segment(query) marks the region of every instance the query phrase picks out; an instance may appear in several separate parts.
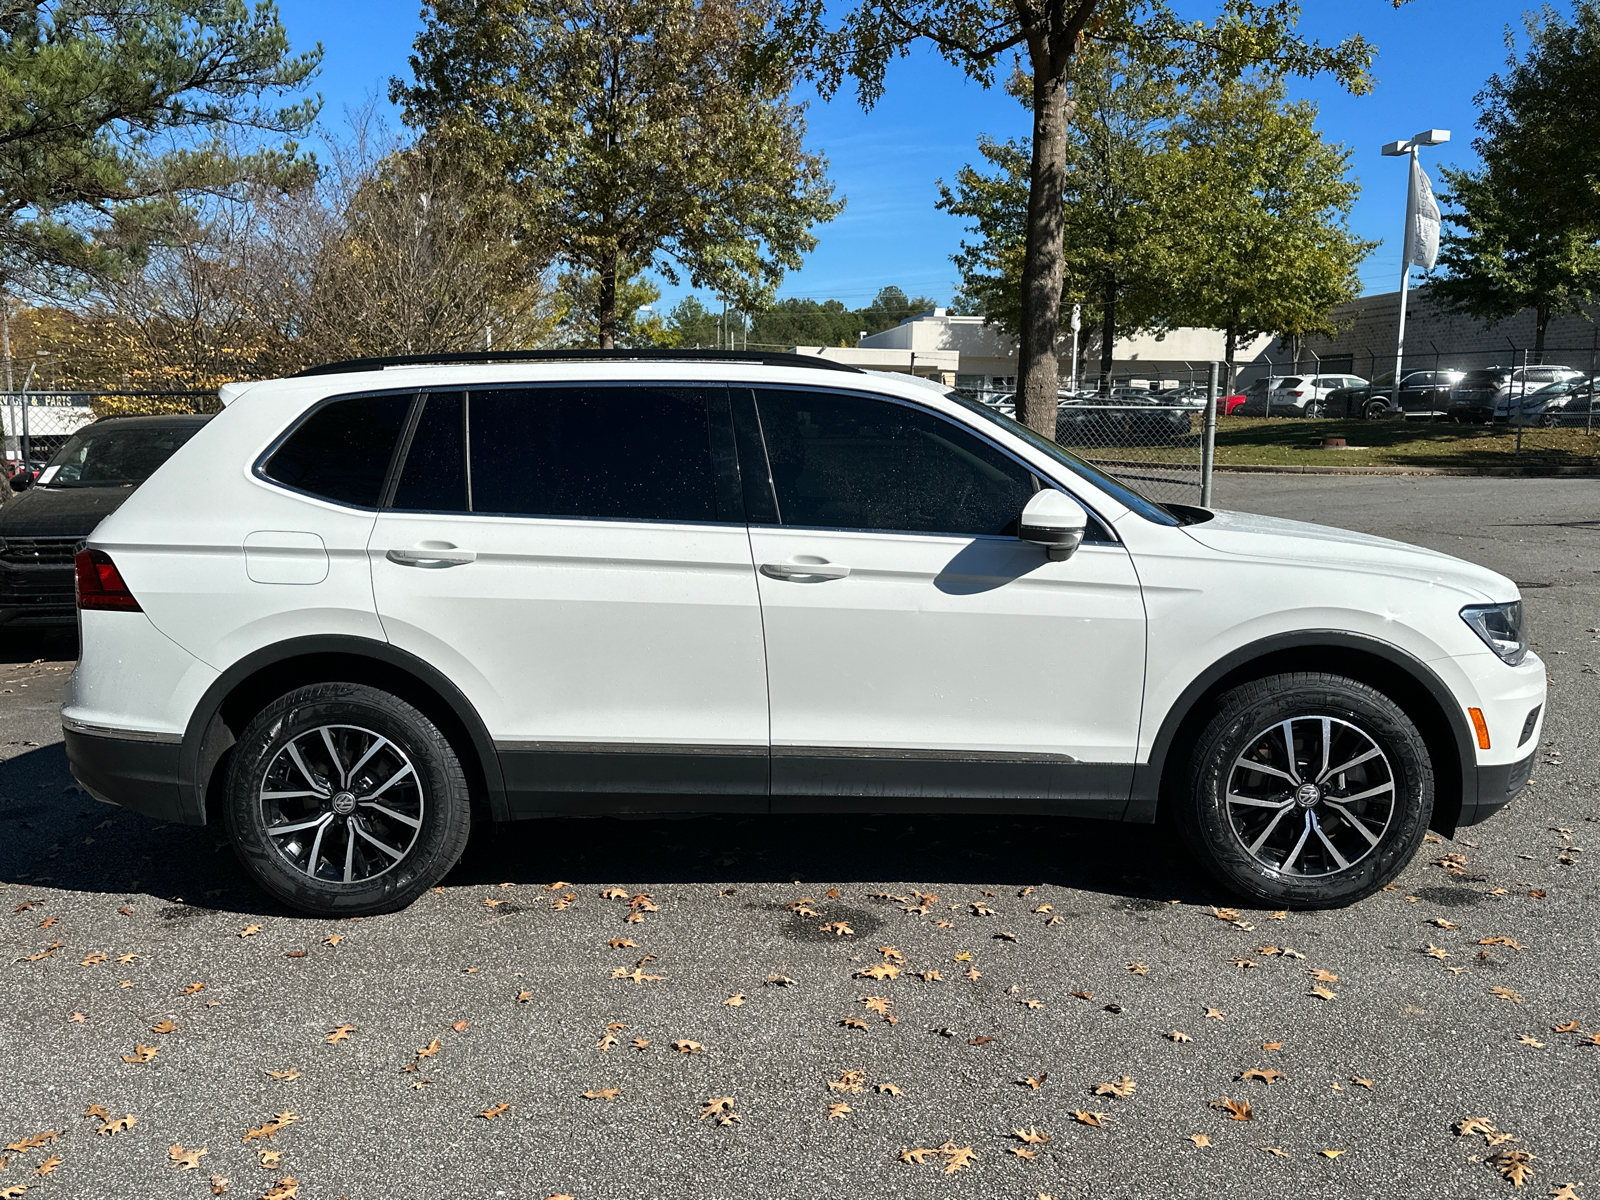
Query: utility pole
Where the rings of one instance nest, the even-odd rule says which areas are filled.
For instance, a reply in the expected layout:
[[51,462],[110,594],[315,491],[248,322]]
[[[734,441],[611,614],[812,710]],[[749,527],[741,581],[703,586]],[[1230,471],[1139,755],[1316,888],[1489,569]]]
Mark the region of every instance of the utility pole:
[[1079,333],[1081,328],[1081,304],[1074,302],[1071,317],[1072,344],[1069,392],[1075,394],[1077,390],[1078,348]]

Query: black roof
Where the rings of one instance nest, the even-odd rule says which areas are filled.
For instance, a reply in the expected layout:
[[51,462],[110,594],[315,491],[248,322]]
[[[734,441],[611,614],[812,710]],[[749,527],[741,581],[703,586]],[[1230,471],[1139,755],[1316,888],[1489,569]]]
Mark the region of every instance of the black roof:
[[294,377],[302,377],[379,370],[393,366],[444,365],[571,361],[578,362],[685,362],[730,363],[824,369],[860,373],[861,369],[816,356],[779,352],[693,349],[651,349],[606,350],[586,349],[465,352],[359,358],[328,363],[302,370]]

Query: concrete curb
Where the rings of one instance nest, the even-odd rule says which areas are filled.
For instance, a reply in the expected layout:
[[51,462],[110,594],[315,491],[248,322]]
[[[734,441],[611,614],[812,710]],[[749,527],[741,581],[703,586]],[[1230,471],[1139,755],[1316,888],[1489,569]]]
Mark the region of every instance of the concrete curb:
[[1286,465],[1280,466],[1239,464],[1229,465],[1216,463],[1213,471],[1220,473],[1330,475],[1480,477],[1600,477],[1600,466],[1580,467],[1553,465],[1531,465],[1524,467],[1493,467],[1433,468],[1394,466],[1352,467],[1310,465]]

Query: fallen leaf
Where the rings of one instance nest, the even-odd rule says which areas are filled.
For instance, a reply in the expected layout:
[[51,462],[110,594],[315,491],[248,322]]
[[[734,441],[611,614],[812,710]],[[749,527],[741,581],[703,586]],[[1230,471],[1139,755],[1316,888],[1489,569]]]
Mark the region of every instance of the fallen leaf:
[[711,1098],[704,1103],[699,1119],[713,1121],[716,1125],[726,1126],[739,1122],[741,1118],[734,1108],[733,1097]]
[[326,1036],[324,1041],[331,1044],[341,1042],[348,1039],[353,1032],[357,1031],[358,1027],[346,1024],[340,1026]]
[[112,1135],[125,1132],[138,1122],[138,1118],[130,1113],[119,1119],[104,1119],[100,1128],[96,1130],[97,1135]]
[[1508,947],[1520,951],[1526,948],[1512,938],[1501,936],[1485,937],[1479,940],[1478,945],[1495,945]]
[[1270,1068],[1264,1069],[1247,1069],[1238,1078],[1243,1081],[1258,1079],[1268,1085],[1281,1081],[1284,1077],[1283,1072]]
[[3,1147],[8,1151],[16,1153],[24,1153],[31,1150],[54,1142],[60,1135],[61,1131],[47,1130],[37,1134],[31,1135]]
[[298,1115],[291,1111],[285,1111],[277,1114],[271,1119],[260,1126],[250,1129],[242,1136],[241,1141],[247,1143],[253,1140],[270,1139],[274,1137],[277,1132],[298,1121]]
[[930,969],[915,974],[925,982],[942,981],[942,975],[938,970]]
[[81,961],[80,965],[87,966],[97,965],[108,960],[108,955],[100,951],[95,951],[88,955]]
[[64,1160],[60,1155],[52,1154],[41,1162],[34,1172],[36,1176],[47,1176],[60,1166]]
[[151,1026],[151,1032],[159,1034],[165,1034],[178,1031],[180,1027],[175,1022],[170,1019],[164,1019]]
[[1282,1049],[1283,1043],[1279,1042],[1269,1042],[1261,1044],[1264,1051],[1274,1052]]
[[1074,1110],[1072,1115],[1077,1122],[1096,1128],[1102,1127],[1109,1118],[1110,1114],[1092,1111]]
[[1209,1107],[1227,1112],[1232,1120],[1239,1121],[1246,1121],[1253,1120],[1250,1101],[1246,1100],[1235,1100],[1227,1095],[1216,1101],[1210,1102]]
[[1149,969],[1145,963],[1137,961],[1127,963],[1127,970],[1131,973],[1142,976],[1148,975]]
[[1334,1159],[1346,1152],[1342,1149],[1324,1149],[1317,1152],[1319,1154],[1330,1159]]
[[1356,1077],[1352,1077],[1351,1082],[1370,1091],[1374,1089],[1374,1080],[1369,1078]]
[[1137,1086],[1136,1081],[1124,1074],[1118,1080],[1098,1083],[1092,1090],[1094,1095],[1108,1095],[1123,1098],[1131,1095]]
[[1190,1035],[1177,1030],[1173,1030],[1164,1035],[1169,1040],[1176,1043],[1184,1043],[1192,1040]]
[[295,1080],[299,1078],[301,1074],[296,1068],[291,1067],[283,1070],[268,1070],[264,1072],[277,1081],[287,1082]]
[[870,978],[876,980],[893,979],[897,978],[901,971],[901,967],[889,962],[878,962],[869,967],[854,973],[853,977],[860,978]]
[[160,1047],[148,1046],[136,1042],[135,1050],[131,1055],[127,1054],[121,1056],[124,1063],[137,1064],[148,1063],[154,1059],[159,1052]]
[[928,1158],[939,1155],[939,1150],[932,1148],[903,1149],[897,1157],[898,1161],[921,1164]]
[[295,1200],[298,1194],[299,1181],[293,1177],[286,1176],[262,1194],[261,1200]]
[[183,989],[182,995],[193,995],[205,989],[207,985],[201,982],[196,982],[188,985]]
[[881,1082],[876,1084],[874,1090],[879,1093],[886,1094],[893,1096],[899,1096],[903,1094],[901,1090],[896,1085],[886,1082]]
[[261,1148],[257,1150],[259,1163],[262,1169],[274,1169],[280,1166],[284,1151]]
[[28,1190],[27,1185],[12,1185],[0,1189],[0,1200],[17,1200],[25,1194]]
[[1053,1139],[1035,1128],[1030,1127],[1026,1129],[1017,1128],[1012,1130],[1012,1136],[1029,1145],[1040,1145],[1048,1143]]
[[637,948],[638,944],[633,939],[625,937],[613,938],[608,940],[608,946],[613,950],[621,948]]
[[633,1038],[630,1043],[631,1047],[637,1051],[641,1051],[645,1050],[649,1047],[650,1043],[649,1039],[639,1038]]
[[946,1142],[939,1147],[939,1152],[945,1159],[946,1165],[945,1174],[950,1175],[969,1165],[977,1156],[974,1148],[970,1146],[959,1148],[952,1142]]
[[1202,1133],[1198,1133],[1189,1136],[1188,1140],[1192,1141],[1196,1147],[1201,1148],[1211,1147],[1212,1143],[1209,1135]]
[[1313,979],[1323,983],[1331,983],[1338,982],[1340,976],[1321,968],[1309,969],[1308,973]]
[[1490,1165],[1499,1170],[1502,1175],[1516,1187],[1522,1187],[1531,1176],[1533,1156],[1529,1152],[1518,1150],[1502,1150],[1484,1160]]
[[90,1104],[85,1111],[84,1116],[100,1119],[102,1122],[110,1119],[110,1112],[102,1106],[97,1104]]
[[509,1110],[510,1104],[503,1102],[494,1105],[482,1111],[477,1115],[481,1118],[487,1120],[492,1120]]
[[1332,1000],[1338,995],[1320,983],[1311,989],[1309,994],[1327,1000]]
[[1215,1008],[1208,1007],[1204,1015],[1207,1018],[1214,1019],[1220,1022],[1225,1021],[1225,1013]]
[[831,933],[841,937],[854,935],[854,930],[846,922],[841,920],[819,926],[820,932]]
[[682,1054],[698,1054],[704,1051],[703,1045],[699,1042],[686,1039],[680,1039],[671,1043],[673,1049]]
[[1429,919],[1430,923],[1442,929],[1449,930],[1459,930],[1461,926],[1444,918],[1437,917]]
[[981,974],[975,966],[971,966],[964,974],[967,979],[974,981],[981,978]]
[[198,1169],[200,1157],[208,1153],[208,1148],[204,1147],[189,1150],[180,1144],[175,1144],[169,1147],[169,1160],[174,1167],[181,1170],[189,1170]]
[[611,977],[618,980],[629,980],[637,985],[649,981],[663,981],[665,976],[657,974],[646,974],[637,966],[630,972],[623,968],[614,968]]
[[1580,1200],[1575,1190],[1575,1184],[1570,1183],[1553,1186],[1549,1194],[1551,1200]]
[[974,1046],[987,1044],[996,1040],[991,1036],[983,1035],[979,1035],[969,1039],[968,1044]]
[[263,926],[256,924],[252,924],[247,926],[239,932],[238,936],[242,938],[252,937],[262,932]]
[[795,985],[796,981],[789,977],[778,974],[770,974],[765,982],[768,985],[784,987]]
[[60,949],[66,944],[64,942],[58,941],[41,951],[31,955],[26,956],[26,961],[31,962],[36,962],[54,955]]
[[208,1182],[213,1196],[225,1194],[229,1190],[230,1180],[226,1177],[219,1175],[213,1175]]
[[338,946],[343,939],[343,934],[328,934],[323,940],[324,944],[333,947]]
[[1265,1152],[1280,1158],[1289,1158],[1292,1156],[1280,1147],[1267,1146],[1260,1148]]
[[836,1102],[829,1105],[827,1115],[827,1119],[832,1120],[843,1118],[852,1112],[851,1106],[847,1103],[841,1102]]
[[1036,1091],[1045,1083],[1049,1076],[1047,1072],[1043,1072],[1037,1076],[1026,1076],[1018,1079],[1016,1082],[1029,1088]]
[[611,1088],[592,1089],[583,1093],[583,1098],[603,1100],[609,1104],[622,1094],[620,1088],[611,1087]]
[[1571,1021],[1552,1026],[1552,1031],[1559,1033],[1576,1032],[1580,1029],[1578,1021]]
[[1024,1146],[1009,1146],[1007,1151],[1019,1158],[1030,1161],[1035,1159],[1038,1153],[1036,1150],[1030,1149]]
[[1501,986],[1494,986],[1489,989],[1490,994],[1513,1003],[1522,1004],[1523,997],[1512,988]]
[[1518,1041],[1522,1044],[1537,1048],[1544,1048],[1546,1044],[1528,1035],[1518,1035]]

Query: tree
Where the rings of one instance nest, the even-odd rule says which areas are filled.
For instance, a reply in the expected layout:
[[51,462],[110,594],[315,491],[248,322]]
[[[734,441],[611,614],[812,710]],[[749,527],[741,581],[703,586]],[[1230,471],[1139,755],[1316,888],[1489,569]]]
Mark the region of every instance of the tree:
[[[677,343],[677,335],[665,318],[653,311],[641,315],[641,309],[651,308],[661,297],[660,289],[625,263],[620,268],[614,285],[616,318],[612,346],[627,349],[669,346]],[[601,346],[597,314],[604,280],[594,271],[566,271],[558,279],[559,299],[562,315],[556,329],[557,339],[569,345],[592,347]]]
[[[1065,137],[1067,174],[1064,189],[1062,290],[1057,320],[1063,328],[1070,304],[1081,304],[1087,326],[1100,332],[1084,340],[1083,353],[1098,346],[1102,387],[1109,387],[1116,338],[1167,324],[1173,312],[1178,253],[1169,200],[1173,186],[1167,131],[1181,101],[1169,79],[1122,52],[1096,47],[1081,52],[1071,87],[1077,118]],[[963,166],[953,189],[940,185],[939,207],[970,220],[979,240],[964,244],[955,261],[962,272],[965,293],[991,321],[1016,337],[1021,335],[1031,150],[1026,139],[1000,143],[984,137],[978,149],[995,169],[991,175]],[[1026,102],[1031,84],[1020,72],[1007,87]]]
[[543,240],[553,257],[596,277],[595,324],[599,346],[613,346],[619,323],[618,287],[625,263],[723,295],[745,312],[756,308],[815,243],[810,228],[838,214],[822,157],[803,150],[803,108],[789,101],[793,73],[781,56],[753,54],[769,24],[762,0],[447,0],[432,0],[411,59],[414,83],[391,82],[391,98],[404,105],[406,121],[484,161],[488,171],[508,178],[521,209],[524,236]]
[[39,3],[8,2],[0,7],[0,240],[0,273],[6,282],[25,276],[44,286],[90,273],[112,274],[143,246],[151,227],[168,218],[173,197],[227,188],[244,177],[289,183],[311,168],[291,143],[240,157],[223,133],[244,129],[292,138],[311,126],[321,102],[311,99],[270,108],[264,99],[297,91],[319,68],[321,48],[294,57],[273,5],[261,2],[252,13],[241,0],[45,0]]
[[1174,128],[1176,217],[1187,251],[1181,303],[1174,322],[1223,329],[1230,388],[1238,343],[1267,332],[1291,339],[1335,331],[1330,310],[1361,295],[1358,265],[1377,245],[1352,235],[1347,219],[1360,187],[1347,178],[1350,151],[1324,141],[1316,128],[1317,107],[1307,102],[1287,103],[1282,81],[1243,80],[1203,87]]
[[720,315],[712,312],[695,296],[691,295],[684,298],[668,312],[668,328],[674,340],[674,345],[688,347],[709,347],[717,345],[720,327]]
[[782,29],[791,52],[806,55],[825,95],[833,93],[850,75],[865,106],[881,97],[887,64],[924,41],[984,86],[992,85],[997,61],[1010,49],[1024,50],[1031,82],[1032,138],[1021,282],[1018,408],[1023,420],[1038,431],[1053,434],[1058,374],[1055,347],[1064,274],[1063,237],[1067,175],[1067,133],[1077,116],[1070,89],[1077,55],[1085,43],[1124,47],[1180,80],[1233,77],[1254,66],[1303,76],[1330,71],[1354,92],[1367,91],[1373,48],[1357,35],[1329,48],[1296,35],[1297,0],[1223,0],[1220,14],[1211,23],[1184,21],[1166,0],[860,0],[838,27],[829,26],[825,0],[800,0]]
[[1510,56],[1504,73],[1493,75],[1479,96],[1481,136],[1473,143],[1483,163],[1478,169],[1444,169],[1446,220],[1453,227],[1442,234],[1437,273],[1430,277],[1430,297],[1446,309],[1496,323],[1532,307],[1535,315],[1535,351],[1543,351],[1549,319],[1561,313],[1584,314],[1584,306],[1600,289],[1600,156],[1588,132],[1600,116],[1600,1],[1578,0],[1570,23],[1549,6],[1527,18],[1530,46],[1524,57]]

